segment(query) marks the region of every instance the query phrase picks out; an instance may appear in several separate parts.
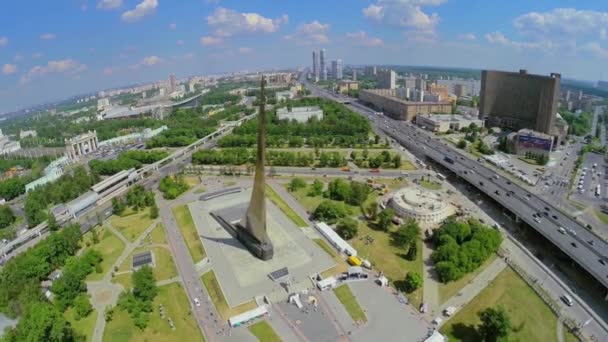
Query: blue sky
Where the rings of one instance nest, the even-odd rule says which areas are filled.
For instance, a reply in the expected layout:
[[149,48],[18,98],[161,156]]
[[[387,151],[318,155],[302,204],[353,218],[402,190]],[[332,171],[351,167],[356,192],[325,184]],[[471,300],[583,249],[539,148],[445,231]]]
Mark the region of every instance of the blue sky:
[[0,112],[12,110],[44,101],[95,90],[163,79],[173,72],[179,77],[225,71],[254,70],[310,64],[312,49],[326,47],[329,59],[340,58],[347,64],[394,64],[506,69],[525,68],[538,73],[560,72],[565,77],[594,80],[608,77],[608,10],[604,0],[521,0],[499,1],[475,0],[351,0],[329,1],[307,0],[37,0],[4,2],[0,8]]

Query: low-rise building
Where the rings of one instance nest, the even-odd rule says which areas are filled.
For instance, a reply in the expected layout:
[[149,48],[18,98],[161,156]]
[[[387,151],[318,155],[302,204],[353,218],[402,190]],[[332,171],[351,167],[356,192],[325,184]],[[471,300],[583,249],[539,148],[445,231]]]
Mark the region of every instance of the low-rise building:
[[21,147],[20,143],[17,141],[10,141],[8,136],[4,135],[0,129],[0,154],[3,155],[10,154],[14,152],[18,151],[22,148]]
[[458,131],[465,127],[469,127],[471,124],[475,124],[478,128],[484,126],[484,121],[476,117],[460,115],[432,114],[421,114],[416,116],[416,124],[428,130],[439,133],[443,133],[450,130],[454,131]]
[[285,101],[291,99],[295,98],[297,92],[295,87],[293,87],[289,90],[283,91],[279,91],[275,93],[275,97],[277,102]]
[[452,107],[450,103],[446,102],[414,102],[408,101],[398,98],[395,89],[366,89],[359,92],[359,99],[363,102],[369,103],[392,118],[398,120],[403,120],[412,121],[417,115],[422,114],[445,113],[451,113]]
[[293,108],[284,107],[277,109],[276,113],[279,120],[295,120],[302,123],[306,122],[313,117],[319,120],[323,120],[323,112],[321,108],[317,106],[309,106],[305,107],[291,107]]
[[21,139],[29,137],[33,137],[33,138],[37,137],[37,131],[35,130],[21,130],[19,136],[20,140]]
[[355,81],[354,81],[344,80],[346,81],[341,81],[338,85],[338,91],[341,93],[346,93],[352,90],[358,90],[359,88],[359,82]]
[[548,134],[546,134],[529,129],[522,129],[517,132],[511,133],[508,137],[508,141],[512,147],[513,150],[517,155],[524,156],[529,153],[547,155],[548,157],[553,148],[554,137]]

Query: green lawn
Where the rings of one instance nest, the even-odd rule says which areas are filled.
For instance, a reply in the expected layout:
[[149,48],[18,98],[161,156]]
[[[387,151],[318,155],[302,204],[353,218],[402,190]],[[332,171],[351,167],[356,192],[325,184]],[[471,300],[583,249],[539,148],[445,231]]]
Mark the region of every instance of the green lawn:
[[608,225],[608,214],[604,213],[600,211],[595,211],[595,213],[599,220],[603,223]]
[[260,342],[279,342],[283,341],[280,338],[272,328],[268,322],[264,321],[259,322],[249,326],[248,329]]
[[355,322],[366,322],[367,318],[363,310],[352,293],[347,283],[338,287],[333,290],[338,299],[344,306],[346,310]]
[[159,223],[153,230],[151,233],[151,238],[150,242],[154,244],[166,244],[167,242],[165,229],[163,225]]
[[408,185],[408,183],[406,180],[398,179],[390,179],[387,178],[383,179],[374,179],[374,182],[380,184],[385,184],[387,185],[389,189],[394,190],[400,189]]
[[183,205],[172,208],[173,214],[186,243],[194,263],[196,263],[202,260],[206,257],[206,253],[193,221],[191,214],[187,205]]
[[[159,292],[153,303],[153,312],[150,313],[150,320],[146,329],[142,331],[135,327],[128,313],[117,308],[115,310],[113,320],[106,325],[104,332],[103,341],[112,342],[139,342],[190,341],[205,341],[197,324],[190,311],[190,303],[179,283],[174,283],[159,287]],[[166,318],[162,319],[159,313],[159,303],[164,306],[167,317],[171,317],[175,325],[175,330],[171,329]]]
[[[358,251],[359,256],[370,261],[374,265],[375,269],[383,271],[385,275],[394,286],[400,289],[403,281],[406,275],[409,271],[414,271],[423,274],[422,248],[422,241],[418,241],[417,255],[415,261],[410,261],[406,259],[402,249],[393,245],[391,242],[390,232],[395,231],[396,227],[391,227],[389,233],[379,230],[375,230],[370,228],[367,222],[361,222],[359,226],[358,236],[348,242]],[[422,300],[422,286],[418,290],[406,295],[414,307],[418,307]],[[375,241],[370,244],[366,244],[364,237],[369,235]]]
[[122,216],[112,216],[111,221],[112,226],[116,229],[129,241],[133,242],[152,224],[154,220],[149,217],[149,209],[146,209],[139,212],[135,212]]
[[190,188],[197,186],[199,183],[200,185],[200,180],[198,176],[184,176],[184,180],[185,182],[189,187]]
[[125,247],[124,243],[119,238],[106,228],[100,227],[94,228],[98,232],[99,240],[97,244],[92,244],[92,231],[88,232],[84,237],[84,241],[90,241],[90,246],[84,249],[93,249],[98,251],[102,254],[103,258],[101,265],[102,272],[100,273],[93,272],[87,276],[86,281],[101,280],[108,271],[111,271],[111,267],[122,253]]
[[432,181],[424,180],[423,180],[419,182],[420,186],[421,186],[430,190],[440,190],[442,187],[441,183]]
[[236,315],[253,309],[257,307],[256,303],[253,300],[232,308],[228,304],[225,298],[215,275],[214,271],[209,271],[201,276],[202,281],[209,294],[210,297],[217,311],[224,320],[227,320],[231,317]]
[[92,341],[93,334],[95,326],[98,313],[95,309],[86,317],[79,320],[74,319],[74,308],[69,308],[64,314],[64,316],[71,325],[75,332],[79,334],[84,335],[86,341]]
[[267,185],[266,188],[266,195],[279,209],[299,227],[308,227],[309,225],[279,196],[271,187]]
[[118,272],[126,272],[131,271],[132,261],[133,255],[146,251],[152,251],[155,267],[153,267],[153,272],[157,281],[169,279],[177,276],[177,270],[170,251],[166,248],[162,247],[141,247],[134,250],[131,254],[120,266]]
[[508,313],[514,329],[510,336],[509,340],[518,341],[556,341],[556,332],[557,318],[549,308],[524,281],[511,268],[506,268],[476,297],[441,328],[442,332],[448,335],[451,341],[479,341],[480,338],[476,331],[476,327],[480,322],[477,313],[489,307],[502,305]]
[[225,181],[224,183],[223,181],[223,186],[226,187],[231,187],[236,185],[238,183],[235,181]]
[[400,169],[405,170],[416,170],[417,168],[412,162],[405,160],[407,161],[402,161],[400,168]]
[[492,254],[478,269],[472,272],[465,275],[457,281],[453,281],[446,284],[442,283],[439,283],[439,303],[442,304],[455,295],[471,281],[476,278],[479,273],[480,273],[497,258],[497,254]]
[[320,239],[313,239],[314,242],[322,249],[326,252],[333,258],[337,257],[338,255],[337,251],[332,247],[324,240],[319,238]]

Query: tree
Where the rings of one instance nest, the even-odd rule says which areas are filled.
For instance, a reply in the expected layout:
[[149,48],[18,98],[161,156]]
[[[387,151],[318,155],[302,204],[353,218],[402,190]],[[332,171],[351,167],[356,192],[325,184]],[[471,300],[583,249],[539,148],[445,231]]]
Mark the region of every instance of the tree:
[[47,224],[50,231],[55,231],[59,230],[60,227],[56,220],[55,216],[51,213],[48,214]]
[[133,284],[133,293],[135,297],[141,300],[148,301],[152,301],[156,296],[158,291],[155,278],[151,268],[147,266],[145,266],[134,272],[132,276]]
[[408,294],[414,291],[419,288],[422,284],[423,280],[420,274],[416,272],[408,272],[406,275],[404,282],[405,290]]
[[324,221],[330,224],[335,222],[339,219],[347,216],[348,212],[346,208],[342,203],[329,200],[325,200],[319,204],[313,213],[313,217],[317,220]]
[[47,302],[40,301],[32,304],[28,307],[15,328],[9,329],[4,337],[4,341],[12,342],[27,341],[69,342],[80,340],[57,307]]
[[478,331],[485,342],[494,342],[506,338],[509,334],[512,328],[512,325],[509,316],[503,307],[499,305],[495,308],[490,307],[478,313],[481,323],[478,327]]
[[355,206],[359,206],[363,204],[367,199],[371,191],[369,187],[366,184],[358,182],[352,181],[350,183],[350,189],[348,197],[346,197],[345,202],[348,204]]
[[353,161],[357,159],[357,152],[354,150],[353,150],[350,155],[351,160],[353,160]]
[[358,231],[358,222],[354,219],[346,217],[348,218],[343,218],[338,221],[336,228],[337,233],[345,240],[349,240],[353,238],[357,235]]
[[323,182],[317,179],[315,179],[312,184],[307,195],[310,196],[315,197],[313,196],[318,196],[322,195],[324,186]]
[[399,154],[395,154],[392,159],[393,167],[395,168],[399,168],[401,165],[401,156]]
[[457,144],[457,147],[461,149],[467,148],[466,147],[467,145],[466,140],[462,139],[460,139]]
[[297,178],[297,177],[291,180],[288,186],[289,191],[291,192],[295,192],[306,187],[307,185],[305,181],[301,178]]
[[328,192],[329,198],[334,200],[341,201],[345,201],[350,197],[351,193],[351,188],[350,184],[345,181],[346,180],[340,178],[336,178],[329,183],[328,188]]
[[362,153],[362,156],[364,160],[367,160],[369,156],[369,152],[367,148],[365,148]]
[[381,229],[385,231],[386,231],[390,228],[392,219],[393,219],[394,214],[394,210],[391,208],[387,208],[383,210],[378,214],[378,224]]
[[9,226],[13,223],[14,223],[16,219],[11,209],[8,205],[4,205],[0,206],[0,229],[5,228]]
[[366,209],[367,215],[370,220],[376,220],[378,212],[378,207],[379,209],[377,202],[374,201],[369,204]]
[[418,223],[413,219],[409,219],[406,223],[400,226],[398,230],[393,234],[393,240],[396,245],[406,250],[406,252],[409,251],[410,247],[415,244],[420,236],[420,229]]
[[377,144],[379,143],[380,137],[379,135],[375,134],[374,137],[374,144],[378,145]]
[[112,211],[114,215],[118,215],[118,216],[122,214],[126,208],[125,204],[119,198],[115,197],[113,198],[112,199]]
[[74,307],[76,315],[76,319],[78,320],[86,317],[92,312],[93,308],[90,302],[88,295],[87,296],[84,292],[83,294],[78,295],[74,301]]
[[155,203],[150,209],[150,217],[151,219],[155,219],[159,217],[159,209],[157,205]]

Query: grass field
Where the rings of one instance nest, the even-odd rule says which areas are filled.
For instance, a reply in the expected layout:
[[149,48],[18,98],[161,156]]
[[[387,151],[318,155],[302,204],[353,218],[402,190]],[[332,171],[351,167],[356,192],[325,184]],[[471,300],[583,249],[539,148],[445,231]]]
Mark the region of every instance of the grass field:
[[380,184],[385,184],[392,190],[396,190],[404,187],[408,185],[408,183],[406,180],[394,179],[390,179],[386,178],[384,179],[375,179],[374,182]]
[[440,190],[442,187],[441,183],[432,181],[424,180],[423,180],[419,182],[420,186],[421,186],[430,190]]
[[190,188],[194,187],[199,184],[200,184],[200,180],[198,176],[184,176],[184,180],[185,182],[189,187]]
[[167,242],[165,229],[163,225],[159,223],[153,230],[150,235],[151,239],[150,240],[151,243],[156,244],[166,244]]
[[455,295],[464,287],[471,281],[476,278],[479,273],[480,273],[497,258],[497,254],[492,254],[486,262],[485,262],[476,270],[463,276],[463,277],[456,281],[450,282],[446,284],[442,283],[439,283],[438,292],[439,290],[439,303],[442,304]]
[[[155,267],[152,268],[154,274],[157,281],[169,279],[177,276],[177,270],[170,251],[166,248],[160,247],[140,247],[133,251],[129,257],[120,265],[118,272],[126,272],[131,271],[132,261],[133,255],[146,251],[152,251]],[[128,283],[121,282],[122,285],[128,284],[126,288],[130,287],[130,275]]]
[[231,187],[236,185],[238,183],[235,181],[225,181],[224,183],[223,181],[223,186],[226,187]]
[[264,321],[259,322],[249,326],[248,329],[260,342],[279,342],[283,341],[280,338],[272,328],[268,322]]
[[123,216],[112,216],[111,221],[112,226],[122,234],[129,241],[133,242],[152,224],[154,220],[149,217],[149,209],[146,209],[139,212],[133,212]]
[[[391,242],[390,232],[395,231],[397,228],[393,226],[388,233],[383,231],[370,228],[367,222],[362,222],[359,226],[358,236],[348,242],[357,250],[359,256],[370,261],[377,270],[381,270],[389,280],[396,288],[400,289],[403,281],[408,271],[414,271],[423,274],[422,248],[422,240],[418,244],[416,260],[410,261],[406,259],[402,249],[393,245]],[[406,295],[414,307],[418,307],[422,300],[422,287],[411,293]],[[375,240],[370,244],[365,244],[364,236],[369,236]]]
[[98,313],[95,309],[86,317],[79,320],[74,319],[74,308],[69,308],[64,314],[64,316],[71,325],[74,330],[79,334],[84,335],[86,341],[91,341],[95,326]]
[[595,211],[595,213],[599,220],[603,223],[608,225],[608,214],[604,213],[600,211]]
[[556,341],[556,330],[557,318],[549,308],[524,281],[511,268],[506,268],[484,290],[442,327],[441,331],[448,335],[451,341],[479,341],[481,337],[477,334],[476,327],[480,322],[477,313],[489,307],[493,307],[497,305],[502,305],[508,313],[514,330],[510,335],[509,340],[518,341]]
[[342,303],[346,310],[355,322],[366,322],[367,318],[363,310],[360,306],[347,284],[338,287],[333,290],[339,301]]
[[416,170],[417,168],[412,162],[405,160],[406,161],[402,161],[401,164],[400,169],[403,170]]
[[[122,253],[125,247],[124,243],[115,235],[109,230],[105,228],[96,227],[99,237],[99,244],[91,244],[90,247],[85,247],[85,249],[93,249],[98,251],[102,254],[103,258],[101,265],[102,272],[100,273],[93,272],[87,276],[86,281],[101,280],[105,274],[109,271],[114,263]],[[85,241],[89,241],[91,238],[91,231],[84,236]]]
[[257,307],[256,303],[253,300],[240,305],[233,308],[229,307],[224,296],[216,277],[214,271],[209,271],[201,276],[202,281],[207,290],[212,301],[216,309],[222,318],[226,320],[233,316],[253,309]]
[[326,252],[333,258],[339,257],[337,251],[328,244],[325,240],[321,239],[313,239],[314,242],[322,249]]
[[172,208],[173,214],[186,243],[194,263],[196,263],[204,259],[206,255],[202,242],[199,236],[187,205],[183,205]]
[[[150,313],[150,320],[146,329],[142,331],[137,328],[133,323],[128,313],[117,308],[115,310],[113,320],[106,325],[104,332],[103,341],[112,342],[145,342],[182,341],[204,341],[197,324],[190,311],[190,304],[183,290],[179,284],[175,283],[159,287],[159,292],[153,303],[153,312]],[[175,325],[175,330],[171,330],[166,318],[161,318],[159,311],[159,303],[164,306],[167,317],[171,317]]]
[[266,188],[266,195],[279,209],[299,227],[307,227],[308,225],[305,220],[298,215],[271,187],[267,185]]

